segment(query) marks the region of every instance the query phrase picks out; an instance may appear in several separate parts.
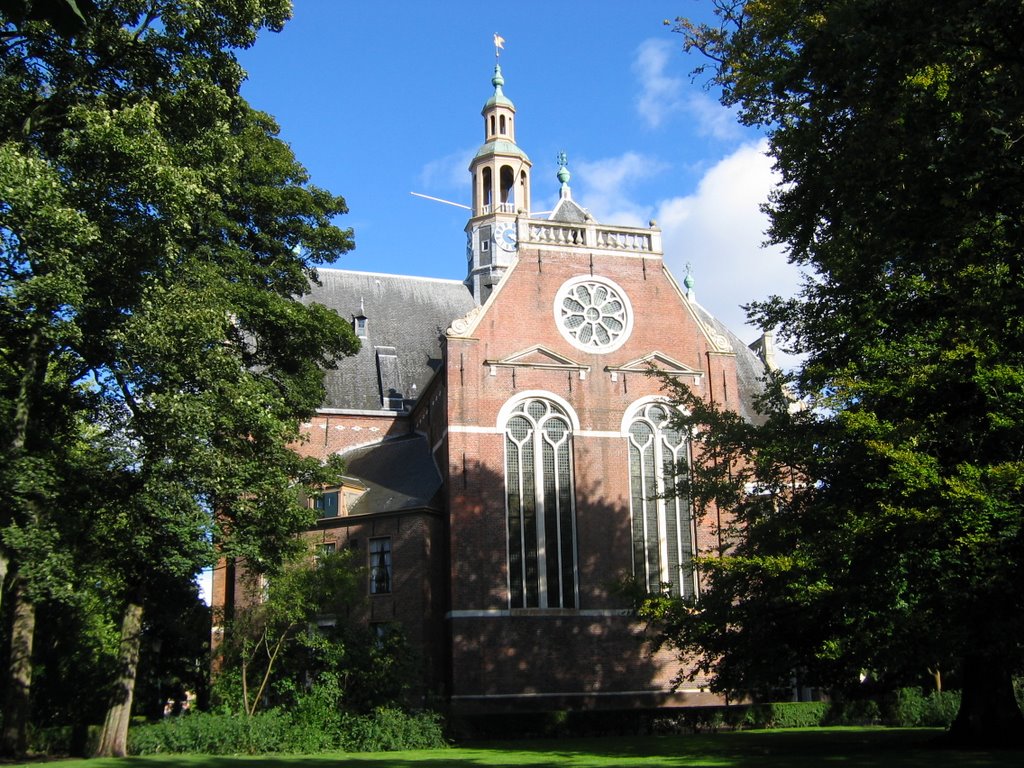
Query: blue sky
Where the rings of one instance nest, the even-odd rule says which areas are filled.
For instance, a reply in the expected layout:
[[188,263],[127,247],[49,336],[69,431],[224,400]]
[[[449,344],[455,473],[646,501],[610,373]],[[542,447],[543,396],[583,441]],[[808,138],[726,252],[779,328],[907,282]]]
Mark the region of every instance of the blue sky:
[[355,229],[356,248],[335,265],[356,270],[463,279],[466,210],[414,197],[412,191],[467,204],[471,185],[467,164],[483,140],[482,106],[491,94],[495,32],[506,38],[500,60],[505,80],[504,92],[517,106],[517,142],[533,161],[533,209],[549,210],[557,197],[556,155],[567,152],[574,199],[604,223],[644,225],[653,217],[663,229],[667,265],[681,281],[687,262],[693,266],[698,301],[750,342],[758,332],[743,326],[742,303],[774,293],[792,294],[798,277],[778,250],[761,250],[765,220],[758,208],[774,181],[761,136],[740,126],[689,73],[697,62],[681,53],[680,38],[661,23],[666,17],[708,14],[708,2],[520,1],[516,3],[296,0],[294,17],[281,33],[267,33],[239,57],[250,76],[242,92],[254,106],[275,116],[287,141],[316,184],[344,196],[351,212],[338,223]]

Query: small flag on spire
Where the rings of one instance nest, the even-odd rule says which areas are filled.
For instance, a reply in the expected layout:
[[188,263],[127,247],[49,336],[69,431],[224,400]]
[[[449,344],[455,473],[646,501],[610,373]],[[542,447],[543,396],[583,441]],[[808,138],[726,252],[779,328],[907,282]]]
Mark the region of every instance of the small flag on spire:
[[496,33],[495,33],[493,37],[494,44],[496,51],[496,57],[500,56],[499,51],[503,48],[505,39]]

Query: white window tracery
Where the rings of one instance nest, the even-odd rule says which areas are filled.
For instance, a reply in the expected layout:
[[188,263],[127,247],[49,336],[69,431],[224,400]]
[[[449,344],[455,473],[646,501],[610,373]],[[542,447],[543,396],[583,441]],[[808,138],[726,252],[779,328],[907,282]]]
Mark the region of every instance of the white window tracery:
[[560,332],[570,343],[582,350],[601,353],[613,351],[621,346],[627,339],[632,329],[632,309],[624,291],[608,279],[585,276],[567,281],[557,293],[555,303],[555,316]]
[[515,608],[577,608],[576,538],[572,462],[572,422],[564,409],[552,401],[541,398],[529,398],[515,406],[505,422],[506,497],[510,607]]
[[687,597],[695,595],[695,575],[693,565],[694,543],[693,520],[689,500],[673,493],[681,471],[685,473],[689,460],[689,443],[682,431],[672,425],[672,412],[666,404],[654,402],[640,406],[631,414],[628,430],[634,577],[650,592],[660,592],[666,583],[673,595]]

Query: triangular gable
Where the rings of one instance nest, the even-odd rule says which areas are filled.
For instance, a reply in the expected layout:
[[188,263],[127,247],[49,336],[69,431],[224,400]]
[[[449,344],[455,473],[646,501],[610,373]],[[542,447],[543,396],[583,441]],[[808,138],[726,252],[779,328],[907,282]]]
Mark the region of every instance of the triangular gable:
[[616,380],[618,372],[627,373],[642,373],[646,374],[654,370],[674,376],[693,376],[695,381],[703,376],[703,372],[658,351],[654,351],[645,356],[618,366],[609,366],[604,369],[612,375],[612,380]]
[[549,220],[567,223],[584,223],[591,220],[589,213],[570,198],[563,196],[549,216]]
[[591,366],[584,365],[570,358],[548,349],[542,345],[535,345],[497,360],[485,360],[484,365],[491,367],[493,373],[497,367],[516,367],[555,370],[578,371],[582,380]]

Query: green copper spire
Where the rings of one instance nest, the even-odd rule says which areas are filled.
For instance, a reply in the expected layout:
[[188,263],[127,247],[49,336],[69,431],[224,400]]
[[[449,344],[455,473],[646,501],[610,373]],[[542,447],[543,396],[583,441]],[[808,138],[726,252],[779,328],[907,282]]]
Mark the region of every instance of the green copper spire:
[[494,87],[494,93],[485,105],[484,110],[497,105],[509,107],[514,110],[515,108],[513,104],[504,94],[502,90],[505,81],[502,75],[500,65],[496,64],[491,82]]
[[562,186],[566,186],[571,178],[571,174],[567,167],[567,154],[563,151],[557,155],[557,160],[559,167],[556,176]]

